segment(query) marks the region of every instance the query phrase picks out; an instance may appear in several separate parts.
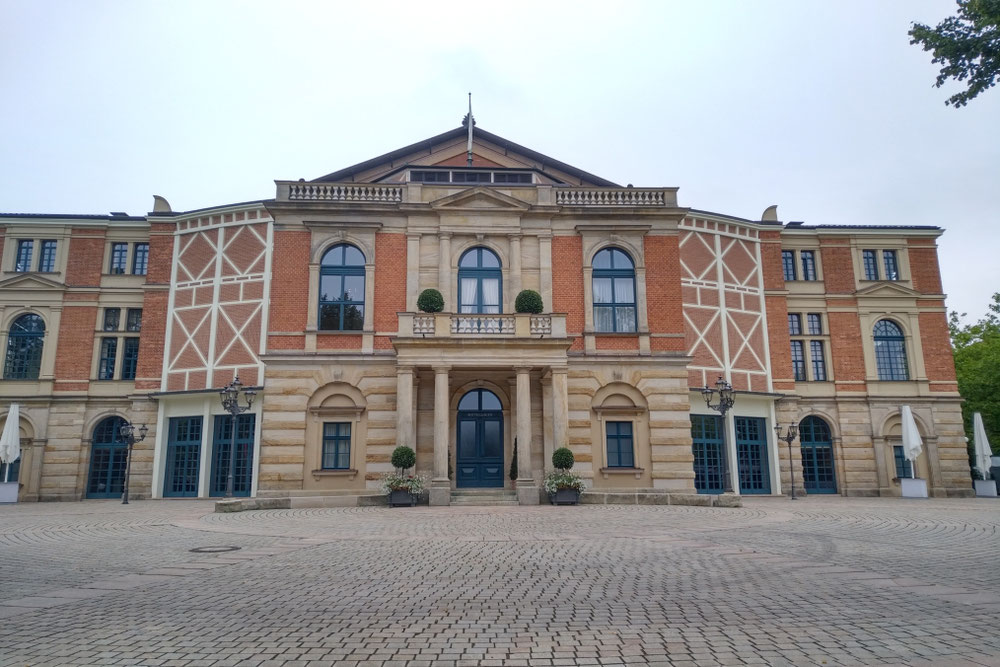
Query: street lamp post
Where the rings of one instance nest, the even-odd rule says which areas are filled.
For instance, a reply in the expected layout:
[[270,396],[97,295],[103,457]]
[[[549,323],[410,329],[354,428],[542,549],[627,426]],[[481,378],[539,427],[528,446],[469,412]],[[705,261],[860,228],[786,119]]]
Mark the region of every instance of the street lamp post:
[[781,425],[775,425],[774,428],[777,438],[786,442],[788,446],[789,460],[789,464],[791,479],[791,500],[796,500],[794,481],[794,469],[792,459],[792,450],[791,443],[798,437],[798,428],[796,424],[791,424],[787,427],[784,437],[781,433]]
[[[231,444],[229,456],[229,465],[227,477],[225,497],[229,498],[233,497],[236,459],[237,419],[239,415],[251,409],[253,401],[257,392],[251,388],[244,389],[237,375],[232,382],[220,390],[220,395],[223,407],[231,416]],[[245,406],[240,405],[240,399],[241,393],[246,402]]]
[[[722,421],[722,444],[721,459],[723,470],[723,488],[725,493],[733,493],[733,486],[728,461],[726,439],[726,423],[725,418],[726,414],[732,407],[734,403],[734,391],[731,384],[720,375],[713,389],[706,384],[701,391],[708,407],[720,413]],[[712,401],[715,394],[718,394],[718,400],[714,405]]]
[[130,422],[124,422],[119,428],[120,437],[127,443],[126,467],[123,486],[122,503],[128,505],[130,470],[133,448],[135,443],[143,441],[147,435],[148,427],[144,424],[138,428],[139,437],[136,439],[136,427]]

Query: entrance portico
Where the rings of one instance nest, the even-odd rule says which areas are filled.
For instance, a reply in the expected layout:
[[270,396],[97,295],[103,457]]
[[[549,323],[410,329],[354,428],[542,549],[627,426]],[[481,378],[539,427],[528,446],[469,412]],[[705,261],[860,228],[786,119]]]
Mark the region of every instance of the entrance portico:
[[[428,315],[400,314],[400,336],[393,340],[397,354],[397,443],[413,446],[418,452],[418,463],[429,446],[433,451],[433,470],[429,496],[431,505],[448,505],[453,488],[505,486],[516,441],[518,477],[516,481],[519,504],[538,504],[544,465],[543,455],[567,444],[568,417],[567,376],[567,350],[571,342],[566,338],[563,315],[506,315],[491,317],[440,314]],[[414,378],[429,371],[433,373],[433,419],[432,444],[421,441],[414,413]],[[550,419],[552,424],[550,439],[542,423]]]

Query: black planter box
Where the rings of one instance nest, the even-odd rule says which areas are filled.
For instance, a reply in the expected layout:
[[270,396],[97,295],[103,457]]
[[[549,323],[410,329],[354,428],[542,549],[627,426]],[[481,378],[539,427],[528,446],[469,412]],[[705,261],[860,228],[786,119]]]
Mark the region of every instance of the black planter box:
[[395,490],[390,492],[388,502],[390,507],[403,507],[407,506],[411,507],[416,505],[417,497],[416,495],[404,490]]
[[550,502],[554,505],[574,505],[579,504],[580,492],[574,489],[558,489],[554,494],[550,494]]

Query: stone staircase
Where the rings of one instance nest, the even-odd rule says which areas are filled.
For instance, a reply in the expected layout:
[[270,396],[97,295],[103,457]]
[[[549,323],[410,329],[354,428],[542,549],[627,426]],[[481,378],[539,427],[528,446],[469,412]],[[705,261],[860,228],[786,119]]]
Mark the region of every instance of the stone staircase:
[[450,501],[451,506],[518,506],[516,491],[502,488],[490,488],[488,489],[464,489],[451,492]]

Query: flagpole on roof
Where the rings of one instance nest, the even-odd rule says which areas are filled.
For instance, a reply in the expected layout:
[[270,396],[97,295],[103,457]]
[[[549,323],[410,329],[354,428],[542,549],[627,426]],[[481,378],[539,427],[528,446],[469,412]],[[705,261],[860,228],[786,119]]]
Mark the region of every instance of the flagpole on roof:
[[473,119],[471,101],[471,92],[468,93],[469,103],[469,109],[467,117],[468,134],[467,147],[467,166],[471,167],[473,164],[472,145],[473,147]]

